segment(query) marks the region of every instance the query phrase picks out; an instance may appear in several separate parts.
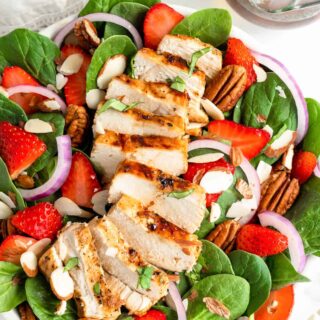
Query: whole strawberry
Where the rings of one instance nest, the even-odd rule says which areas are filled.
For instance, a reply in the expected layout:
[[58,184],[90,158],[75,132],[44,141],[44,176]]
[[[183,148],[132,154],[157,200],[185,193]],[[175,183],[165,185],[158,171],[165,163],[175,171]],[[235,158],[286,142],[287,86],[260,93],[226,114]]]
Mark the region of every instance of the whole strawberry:
[[311,176],[317,164],[317,158],[312,152],[302,151],[298,151],[300,152],[296,153],[293,159],[292,172],[292,177],[298,179],[300,184],[302,184],[308,180]]
[[51,203],[43,202],[36,205],[17,212],[12,218],[12,223],[16,228],[34,238],[39,240],[40,239],[47,238],[54,239],[57,233],[62,227],[62,218],[58,211],[54,207]]
[[243,226],[238,234],[236,239],[237,249],[249,252],[250,253],[258,255],[262,257],[273,255],[283,252],[288,246],[288,240],[286,236],[277,231],[268,228],[253,224],[248,224]]

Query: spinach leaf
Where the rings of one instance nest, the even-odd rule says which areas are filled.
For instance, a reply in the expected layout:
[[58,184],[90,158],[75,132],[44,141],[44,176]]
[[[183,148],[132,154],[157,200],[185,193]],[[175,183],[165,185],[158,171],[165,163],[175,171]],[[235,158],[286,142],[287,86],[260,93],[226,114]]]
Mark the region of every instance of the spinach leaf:
[[4,96],[4,95],[0,94],[0,121],[7,121],[14,125],[18,125],[20,121],[26,122],[28,120],[26,115],[24,111],[20,106]]
[[65,123],[64,116],[59,113],[35,113],[28,118],[33,119],[39,119],[49,123],[54,126],[54,130],[52,133],[40,134],[36,135],[46,144],[47,148],[45,152],[41,157],[37,159],[35,163],[28,169],[28,174],[33,175],[47,166],[51,158],[55,156],[57,152],[57,148],[56,137],[63,135]]
[[232,25],[232,19],[228,11],[221,9],[212,8],[198,11],[185,18],[172,30],[171,34],[181,34],[199,38],[201,40],[204,42],[209,43],[215,46],[218,46],[224,43],[227,39],[230,33]]
[[42,275],[39,275],[35,278],[28,278],[25,285],[26,293],[27,300],[32,310],[37,317],[41,320],[73,320],[77,318],[76,309],[73,300],[69,301],[68,300],[66,312],[61,316],[55,315],[55,310],[59,303],[59,301],[52,293],[49,285]]
[[177,314],[175,311],[168,307],[160,304],[161,303],[159,303],[155,305],[151,308],[153,309],[161,311],[166,315],[166,320],[176,320],[178,319]]
[[6,165],[2,159],[1,157],[0,160],[0,191],[1,191],[7,194],[12,193],[15,197],[17,208],[19,210],[21,210],[25,208],[25,203],[21,195],[13,183],[8,171]]
[[267,299],[269,296],[271,288],[271,277],[270,273],[266,264],[262,258],[256,255],[245,252],[246,251],[237,250],[230,253],[229,255],[235,274],[247,280],[250,285],[250,301],[246,313],[249,316],[253,314]]
[[206,209],[205,212],[204,218],[200,226],[200,227],[195,233],[198,237],[200,239],[204,239],[215,226],[215,223],[209,221],[210,215],[210,213],[208,209]]
[[303,150],[313,152],[318,158],[320,155],[320,103],[313,99],[307,98],[309,99],[306,99],[308,109],[309,117],[309,125],[307,134],[304,139],[303,142]]
[[11,263],[2,261],[0,263],[0,313],[9,311],[13,309],[20,304],[26,300],[25,289],[22,281],[22,277],[24,277],[23,271],[21,267]]
[[307,282],[311,280],[302,275],[297,272],[292,265],[289,258],[285,254],[281,253],[277,255],[269,256],[266,260],[266,262],[270,271],[272,280],[272,289],[277,290],[290,284],[298,282]]
[[[121,17],[127,20],[133,24],[138,30],[142,30],[142,27],[145,15],[149,9],[148,7],[142,4],[134,2],[120,2],[111,9],[110,13]],[[111,36],[116,35],[125,35],[130,36],[130,33],[123,27],[113,23],[106,23],[104,34],[104,40]]]
[[4,68],[10,65],[6,59],[4,57],[0,51],[0,73],[3,73]]
[[103,66],[106,60],[111,57],[118,54],[123,54],[129,57],[133,56],[137,51],[136,47],[130,38],[126,36],[120,35],[115,35],[103,41],[100,45],[95,51],[90,64],[89,68],[87,72],[87,80],[86,87],[87,91],[97,88],[96,80],[100,70]]
[[287,216],[291,221],[294,225],[299,233],[303,241],[304,245],[305,253],[320,256],[320,225],[319,221],[320,213],[320,178],[314,177],[302,185],[300,193],[296,201],[289,211],[288,210]]
[[187,278],[185,272],[180,272],[179,275],[179,282],[177,283],[177,287],[181,296],[183,296],[190,288],[190,286]]
[[56,80],[56,68],[54,60],[60,53],[59,49],[54,42],[48,38],[37,33],[26,29],[17,29],[6,35],[0,38],[0,51],[5,59],[12,65],[16,65],[19,66],[29,73],[43,84],[45,85],[50,84],[55,84]]
[[221,151],[217,151],[213,149],[207,148],[198,148],[200,149],[195,149],[191,151],[188,152],[188,157],[189,159],[194,157],[202,155],[212,153],[216,153]]
[[222,320],[223,318],[210,312],[203,301],[204,298],[209,297],[216,299],[226,307],[230,312],[230,320],[236,319],[244,313],[249,303],[249,299],[250,287],[248,282],[244,279],[240,277],[228,274],[218,274],[220,275],[209,276],[198,282],[194,286],[191,290],[191,293],[188,298],[187,320]]

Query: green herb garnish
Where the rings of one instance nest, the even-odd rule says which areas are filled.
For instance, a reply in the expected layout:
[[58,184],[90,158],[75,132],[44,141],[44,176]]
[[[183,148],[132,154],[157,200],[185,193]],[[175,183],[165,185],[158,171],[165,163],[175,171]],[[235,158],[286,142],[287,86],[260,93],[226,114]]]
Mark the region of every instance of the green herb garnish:
[[177,190],[172,192],[167,195],[170,197],[174,197],[172,198],[180,199],[184,198],[188,196],[194,192],[194,189],[191,189],[187,190]]
[[186,86],[185,82],[181,77],[177,76],[177,78],[176,76],[172,82],[170,87],[175,90],[180,92],[184,92],[186,88]]
[[153,267],[141,267],[140,269],[139,267],[137,271],[139,275],[138,283],[138,287],[140,287],[144,289],[149,289],[151,285],[151,280],[154,269]]
[[97,282],[93,287],[94,294],[97,296],[100,295],[101,290],[100,285],[101,284]]
[[212,48],[211,47],[207,47],[202,49],[198,51],[197,51],[192,54],[191,63],[189,65],[189,77],[193,74],[195,67],[199,59],[204,55],[212,50]]
[[65,272],[70,270],[77,266],[78,266],[79,262],[79,259],[76,257],[72,257],[74,258],[70,258],[67,262],[64,268],[64,270]]
[[121,112],[124,112],[129,110],[133,108],[139,104],[141,102],[135,102],[129,105],[127,105],[118,100],[114,98],[112,98],[104,103],[104,104],[97,112],[97,114],[100,114],[111,108]]

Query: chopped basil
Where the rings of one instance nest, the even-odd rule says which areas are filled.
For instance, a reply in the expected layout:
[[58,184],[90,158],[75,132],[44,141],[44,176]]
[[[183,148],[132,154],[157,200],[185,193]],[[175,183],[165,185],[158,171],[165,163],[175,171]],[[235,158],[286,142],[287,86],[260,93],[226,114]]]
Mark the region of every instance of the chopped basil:
[[100,114],[111,108],[121,112],[123,112],[133,108],[139,104],[141,102],[135,102],[129,105],[127,105],[118,100],[114,98],[112,98],[104,103],[104,105],[99,109],[97,113]]
[[67,262],[64,268],[64,271],[68,271],[72,269],[77,266],[78,266],[79,262],[79,259],[76,257],[72,257],[74,258],[70,258]]
[[137,271],[139,275],[138,283],[138,287],[140,287],[144,289],[149,289],[151,285],[151,280],[154,269],[151,267],[142,267],[137,270]]
[[167,195],[170,197],[171,197],[175,198],[180,199],[184,198],[188,196],[194,192],[194,189],[191,189],[187,190],[177,190],[172,192]]
[[175,90],[180,92],[184,92],[186,88],[186,86],[185,82],[181,77],[177,76],[172,82],[170,87]]
[[191,63],[189,65],[189,75],[190,77],[193,73],[195,67],[199,59],[204,55],[212,50],[212,48],[211,47],[207,47],[202,49],[198,51],[197,51],[192,54]]
[[101,290],[100,285],[97,281],[93,287],[94,294],[97,296],[100,295]]

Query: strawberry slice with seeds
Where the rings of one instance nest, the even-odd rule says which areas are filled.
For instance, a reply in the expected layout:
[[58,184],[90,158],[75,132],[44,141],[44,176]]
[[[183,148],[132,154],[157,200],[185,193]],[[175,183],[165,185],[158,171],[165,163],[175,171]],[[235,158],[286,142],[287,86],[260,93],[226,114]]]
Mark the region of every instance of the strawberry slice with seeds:
[[312,152],[300,151],[296,153],[293,159],[292,172],[292,177],[298,179],[300,184],[302,184],[306,182],[311,176],[317,164],[317,158]]
[[101,190],[101,187],[96,174],[93,167],[87,157],[80,152],[76,152],[73,156],[71,169],[68,177],[61,189],[63,197],[66,197],[70,199],[80,206],[88,208],[92,208],[92,203],[91,201],[93,194]]
[[61,65],[65,59],[69,56],[73,54],[81,54],[83,57],[83,63],[79,71],[75,74],[66,77],[69,79],[64,88],[64,91],[67,104],[70,105],[72,104],[81,106],[86,103],[86,73],[91,61],[91,56],[78,46],[70,45],[65,45],[61,50],[61,55],[57,62]]
[[62,217],[52,204],[48,202],[43,202],[36,205],[17,212],[12,218],[12,224],[18,229],[32,237],[39,240],[45,238],[54,239],[57,233],[62,227]]
[[163,3],[158,3],[153,6],[150,9],[147,13],[144,22],[143,30],[144,32],[144,43],[146,47],[153,49],[157,49],[158,45],[162,39],[165,35],[170,33],[173,28],[182,20],[184,19],[184,16],[179,13],[172,8],[167,5]]
[[162,311],[151,309],[145,315],[141,316],[134,316],[134,319],[137,320],[165,320],[167,319],[165,314]]
[[209,123],[208,129],[210,133],[211,137],[217,140],[227,140],[231,142],[233,147],[237,147],[241,150],[243,154],[247,159],[251,159],[258,155],[262,150],[266,146],[270,139],[270,135],[267,131],[260,129],[249,127],[227,120],[217,120]]
[[[7,89],[13,87],[20,85],[24,85],[39,86],[41,85],[29,74],[21,68],[17,66],[11,66],[5,68],[3,72],[2,81],[2,86]],[[34,93],[17,93],[9,97],[10,99],[22,107],[27,114],[31,114],[37,111],[37,105],[46,98]]]
[[4,121],[0,123],[0,156],[6,164],[9,172],[12,179],[16,179],[21,172],[25,170],[37,160],[47,149],[46,144],[35,135],[27,132],[19,127],[13,125],[8,122]]

